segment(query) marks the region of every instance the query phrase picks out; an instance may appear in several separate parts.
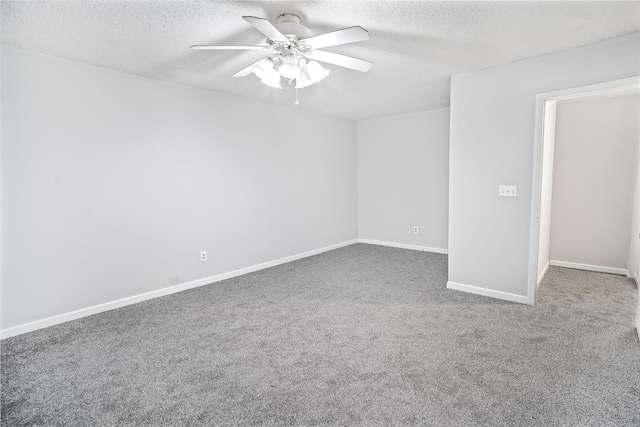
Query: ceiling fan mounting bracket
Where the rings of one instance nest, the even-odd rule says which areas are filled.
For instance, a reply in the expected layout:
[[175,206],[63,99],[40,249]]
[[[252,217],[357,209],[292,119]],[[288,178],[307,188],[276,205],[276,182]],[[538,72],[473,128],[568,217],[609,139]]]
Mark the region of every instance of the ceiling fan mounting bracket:
[[291,13],[280,14],[278,18],[278,23],[273,26],[281,32],[289,41],[296,41],[304,38],[311,37],[311,30],[300,24],[300,20],[299,16]]
[[277,20],[279,24],[282,23],[288,22],[292,22],[296,24],[300,24],[301,21],[299,16],[295,14],[291,13],[284,13],[279,15]]

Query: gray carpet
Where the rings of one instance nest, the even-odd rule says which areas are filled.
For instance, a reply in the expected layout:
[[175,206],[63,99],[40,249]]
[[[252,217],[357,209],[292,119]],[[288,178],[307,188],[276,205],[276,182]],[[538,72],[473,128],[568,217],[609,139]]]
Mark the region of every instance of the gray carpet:
[[633,327],[637,294],[633,281],[622,277],[552,267],[541,287],[538,306],[530,307],[445,289],[448,258],[444,255],[359,244],[214,284],[63,324],[2,341],[2,424],[7,426],[40,425],[72,426],[255,425],[340,425],[527,426],[640,425],[640,346]]

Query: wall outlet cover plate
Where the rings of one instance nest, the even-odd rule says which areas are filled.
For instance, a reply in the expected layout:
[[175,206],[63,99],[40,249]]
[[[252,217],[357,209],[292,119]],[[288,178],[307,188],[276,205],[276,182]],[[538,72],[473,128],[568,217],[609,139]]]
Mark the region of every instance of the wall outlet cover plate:
[[517,186],[515,185],[500,185],[499,188],[499,196],[502,197],[517,197]]

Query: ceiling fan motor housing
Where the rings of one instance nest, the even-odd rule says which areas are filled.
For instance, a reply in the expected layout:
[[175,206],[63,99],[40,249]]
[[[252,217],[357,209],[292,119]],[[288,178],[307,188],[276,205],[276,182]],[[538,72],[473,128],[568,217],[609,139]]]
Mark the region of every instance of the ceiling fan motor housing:
[[278,18],[278,23],[274,25],[282,34],[288,38],[292,39],[297,40],[309,37],[312,35],[309,29],[300,24],[300,18],[296,14],[287,13],[281,14]]

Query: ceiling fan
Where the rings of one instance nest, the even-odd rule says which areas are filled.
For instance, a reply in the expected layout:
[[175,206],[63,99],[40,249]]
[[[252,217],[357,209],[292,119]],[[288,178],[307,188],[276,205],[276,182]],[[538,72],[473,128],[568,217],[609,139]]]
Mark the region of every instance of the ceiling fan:
[[318,35],[312,36],[310,31],[300,23],[300,19],[296,14],[286,13],[278,16],[278,23],[274,25],[265,19],[251,16],[243,16],[243,19],[267,37],[265,44],[259,45],[231,46],[199,45],[190,46],[194,49],[221,50],[264,50],[268,52],[266,56],[234,74],[233,77],[243,77],[253,73],[260,78],[262,82],[272,87],[281,88],[280,82],[282,77],[291,84],[295,80],[295,88],[299,89],[318,82],[328,75],[329,71],[321,66],[317,61],[331,64],[363,72],[369,71],[373,66],[372,62],[348,56],[320,50],[322,48],[369,40],[369,33],[360,26],[356,26]]

